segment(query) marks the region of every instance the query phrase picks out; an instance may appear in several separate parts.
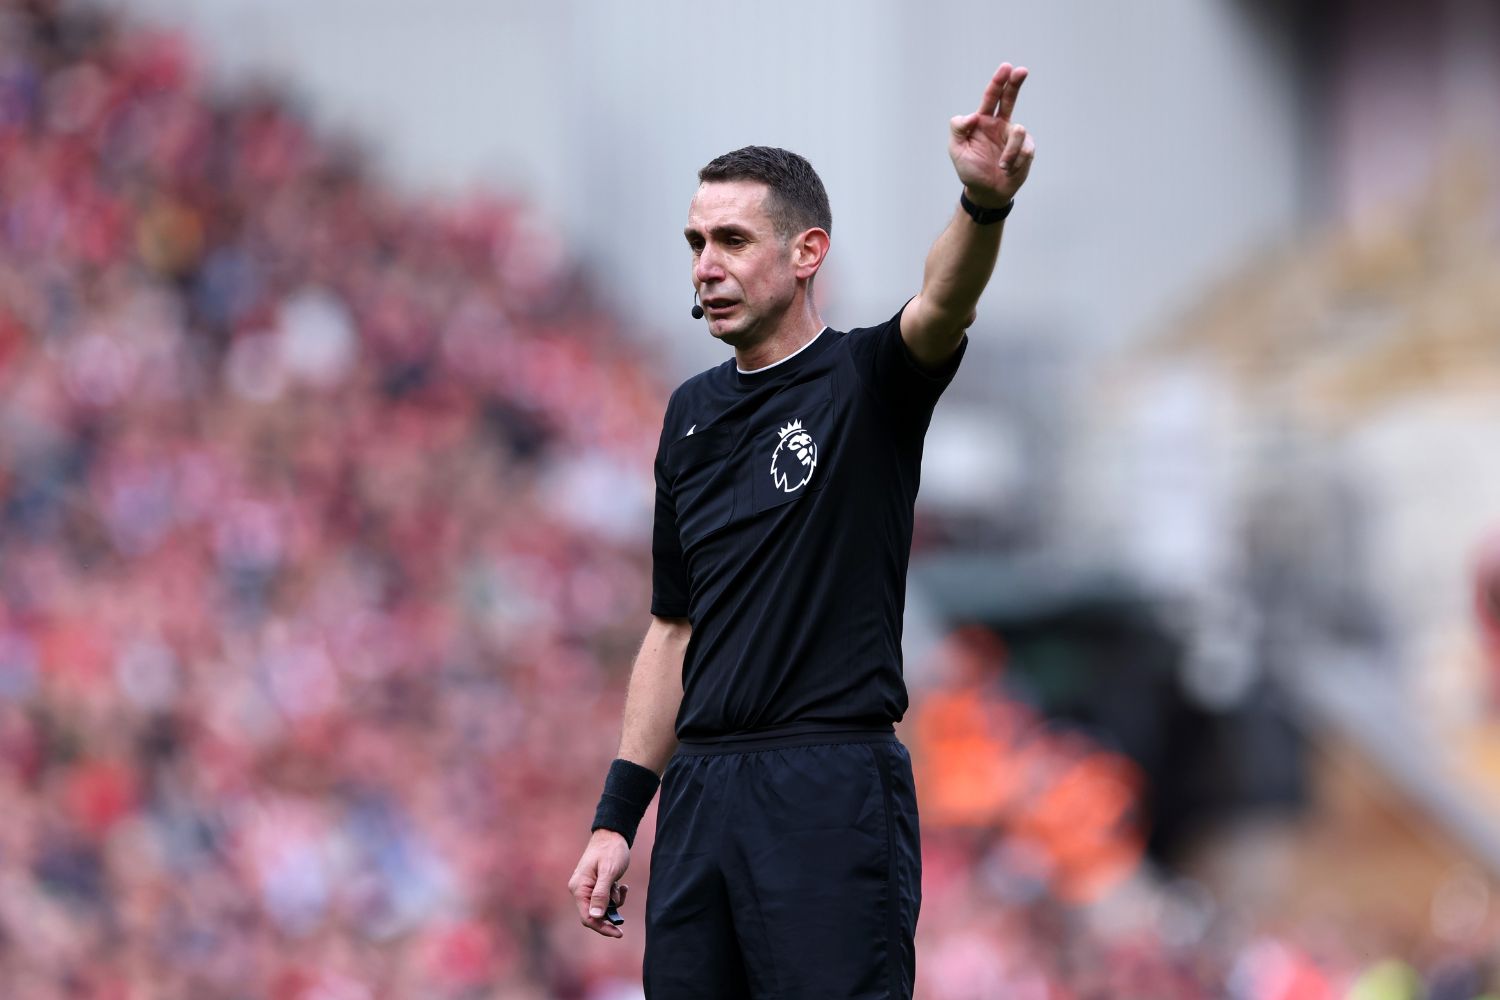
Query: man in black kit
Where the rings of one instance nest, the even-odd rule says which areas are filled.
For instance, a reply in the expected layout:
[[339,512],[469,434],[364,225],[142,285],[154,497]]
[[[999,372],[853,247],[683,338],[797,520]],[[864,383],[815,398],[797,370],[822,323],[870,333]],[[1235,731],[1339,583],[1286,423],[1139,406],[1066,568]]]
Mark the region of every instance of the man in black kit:
[[920,900],[918,818],[909,756],[892,731],[907,706],[900,647],[905,585],[923,441],[934,406],[959,365],[976,305],[997,260],[1004,220],[1033,163],[1034,143],[1010,117],[1027,70],[1006,63],[988,81],[978,112],[952,119],[949,151],[963,188],[952,220],[928,253],[921,291],[882,325],[842,333],[824,326],[813,303],[812,283],[830,247],[831,218],[824,186],[806,160],[785,150],[752,146],[719,157],[703,168],[684,232],[693,256],[693,282],[711,333],[734,349],[736,357],[685,382],[668,402],[657,455],[652,619],[629,681],[619,756],[610,767],[591,838],[569,883],[585,927],[614,938],[634,830],[660,784],[661,796],[646,915],[645,991],[650,1000],[910,998],[915,978],[914,936]]

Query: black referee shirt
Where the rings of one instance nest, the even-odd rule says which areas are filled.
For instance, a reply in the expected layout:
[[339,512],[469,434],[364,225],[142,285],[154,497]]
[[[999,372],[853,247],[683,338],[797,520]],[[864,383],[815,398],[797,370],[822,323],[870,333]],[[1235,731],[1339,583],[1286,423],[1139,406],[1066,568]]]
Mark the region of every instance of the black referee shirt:
[[677,737],[691,739],[748,732],[800,722],[894,723],[908,707],[900,649],[907,572],[923,443],[934,406],[960,364],[968,339],[939,372],[920,369],[900,337],[900,312],[886,323],[845,333],[826,328],[800,352],[755,373],[740,373],[732,359],[683,383],[668,402],[655,464],[656,491],[652,614],[690,619],[693,628],[683,670],[684,695],[676,722]]

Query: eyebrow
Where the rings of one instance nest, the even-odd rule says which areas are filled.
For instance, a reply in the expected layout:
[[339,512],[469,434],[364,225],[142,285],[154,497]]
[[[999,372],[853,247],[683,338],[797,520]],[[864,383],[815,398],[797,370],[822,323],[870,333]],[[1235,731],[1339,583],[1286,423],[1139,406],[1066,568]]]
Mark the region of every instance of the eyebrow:
[[[734,224],[725,224],[709,228],[709,234],[719,239],[734,235],[749,237],[754,236],[750,229]],[[689,240],[703,235],[701,231],[691,225],[684,229],[684,236]]]

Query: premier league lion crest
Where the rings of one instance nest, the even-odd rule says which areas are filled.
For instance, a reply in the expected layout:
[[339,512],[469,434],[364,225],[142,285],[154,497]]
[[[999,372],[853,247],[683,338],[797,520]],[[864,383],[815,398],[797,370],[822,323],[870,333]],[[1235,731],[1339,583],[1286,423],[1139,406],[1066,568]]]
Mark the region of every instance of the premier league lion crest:
[[778,488],[787,493],[796,492],[810,481],[817,464],[817,445],[808,431],[804,429],[800,420],[795,420],[779,430],[780,440],[772,454],[770,470],[773,481]]

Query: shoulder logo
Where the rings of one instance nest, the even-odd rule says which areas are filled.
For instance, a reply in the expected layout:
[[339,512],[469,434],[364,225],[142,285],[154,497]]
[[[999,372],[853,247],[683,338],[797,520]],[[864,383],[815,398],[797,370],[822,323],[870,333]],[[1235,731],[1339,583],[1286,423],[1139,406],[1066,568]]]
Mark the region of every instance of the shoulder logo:
[[779,441],[771,456],[770,471],[774,484],[785,493],[792,493],[806,485],[811,479],[817,464],[818,451],[816,443],[809,432],[804,429],[800,420],[795,420],[779,429]]

